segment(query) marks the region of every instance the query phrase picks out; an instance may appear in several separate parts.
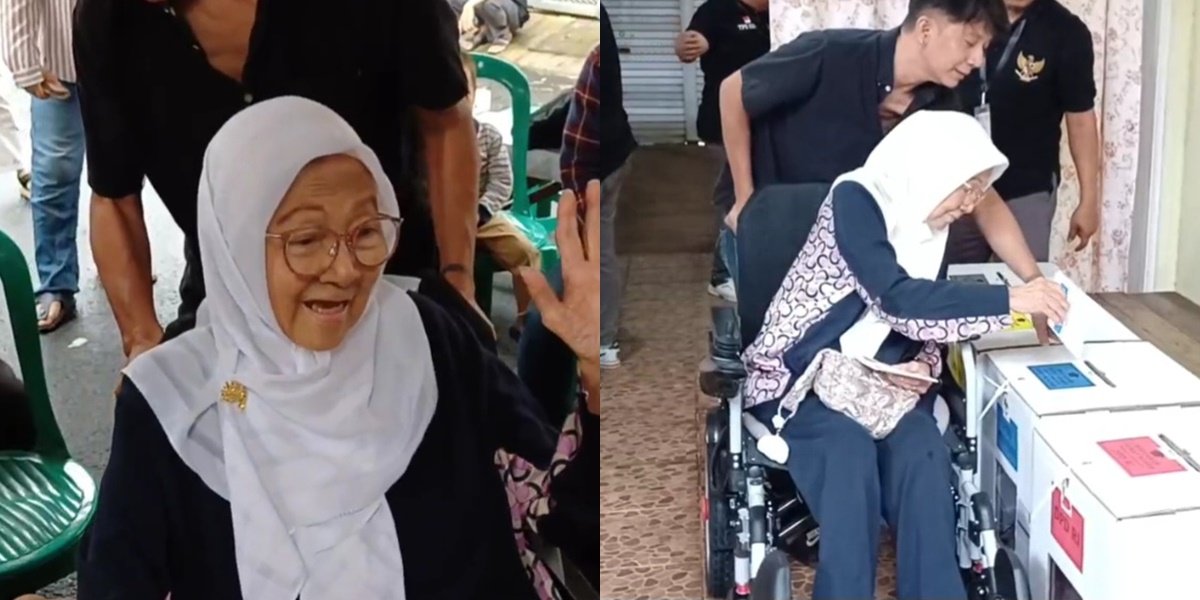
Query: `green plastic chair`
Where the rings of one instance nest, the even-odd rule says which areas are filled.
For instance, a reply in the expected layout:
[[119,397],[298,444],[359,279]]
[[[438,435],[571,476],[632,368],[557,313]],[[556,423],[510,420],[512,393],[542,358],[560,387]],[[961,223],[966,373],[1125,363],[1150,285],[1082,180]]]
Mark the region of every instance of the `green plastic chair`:
[[[527,169],[529,141],[529,131],[532,121],[531,89],[528,79],[518,67],[510,62],[490,55],[473,53],[478,79],[498,82],[507,90],[511,98],[513,118],[511,161],[514,176],[513,205],[509,213],[541,253],[543,270],[548,269],[558,263],[559,255],[554,236],[557,223],[556,217],[548,216],[550,200],[536,207],[530,203],[531,192],[527,179]],[[487,253],[478,253],[475,267],[476,301],[485,314],[491,315],[493,277],[499,267]]]
[[71,459],[50,403],[43,364],[29,271],[25,257],[10,237],[0,231],[0,274],[23,380],[30,400],[37,437],[33,452],[0,451],[0,598],[10,598],[37,590],[74,572],[77,546],[94,513],[96,500],[96,485],[83,467]]

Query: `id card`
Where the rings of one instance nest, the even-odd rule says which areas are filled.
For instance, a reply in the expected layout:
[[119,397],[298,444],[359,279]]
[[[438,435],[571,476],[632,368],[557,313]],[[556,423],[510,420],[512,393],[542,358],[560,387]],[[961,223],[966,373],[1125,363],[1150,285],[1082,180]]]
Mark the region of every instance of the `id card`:
[[992,135],[992,124],[989,104],[983,104],[975,108],[974,113],[975,118],[981,125],[990,138]]

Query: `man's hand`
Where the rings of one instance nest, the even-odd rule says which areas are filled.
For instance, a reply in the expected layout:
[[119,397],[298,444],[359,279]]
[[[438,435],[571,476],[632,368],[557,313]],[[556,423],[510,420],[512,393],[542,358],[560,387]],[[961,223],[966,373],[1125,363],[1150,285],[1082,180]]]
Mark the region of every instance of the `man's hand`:
[[39,99],[44,100],[53,98],[58,99],[65,99],[70,97],[70,92],[62,83],[60,79],[53,73],[49,71],[43,71],[42,81],[25,88],[28,93]]
[[691,63],[705,54],[709,49],[709,43],[706,37],[702,34],[698,32],[689,30],[680,33],[676,40],[675,49],[677,57],[684,63]]
[[599,364],[600,262],[599,239],[600,183],[592,180],[588,186],[584,202],[586,215],[582,224],[586,235],[580,236],[580,223],[577,217],[577,202],[572,191],[566,191],[559,202],[556,240],[561,254],[564,291],[561,299],[555,293],[541,272],[528,267],[522,268],[519,273],[529,288],[531,298],[541,313],[544,325],[570,347],[582,364]]
[[1071,217],[1068,240],[1078,240],[1072,244],[1074,252],[1082,251],[1089,243],[1100,227],[1100,212],[1096,199],[1089,200],[1081,201]]
[[739,193],[735,191],[735,202],[733,206],[724,218],[724,222],[729,229],[736,235],[738,226],[738,220],[741,214],[749,200],[750,195],[752,195],[752,190],[743,193]]
[[[887,373],[882,373],[883,378],[893,385],[919,394],[923,394],[933,385],[929,382],[921,379],[900,376]],[[906,363],[895,365],[897,369],[908,372],[924,377],[932,377],[931,368],[927,363],[919,361],[911,361]]]

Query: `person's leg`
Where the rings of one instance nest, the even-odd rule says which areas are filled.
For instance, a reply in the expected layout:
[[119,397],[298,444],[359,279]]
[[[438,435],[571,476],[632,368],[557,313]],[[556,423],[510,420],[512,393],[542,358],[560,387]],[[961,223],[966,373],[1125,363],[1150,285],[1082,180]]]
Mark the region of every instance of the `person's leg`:
[[[19,128],[15,119],[15,104],[10,97],[8,82],[0,82],[0,172],[7,172],[11,170],[26,170],[28,158]],[[4,77],[3,69],[0,69],[0,77]]]
[[169,340],[195,327],[196,312],[205,295],[202,268],[198,246],[189,240],[185,238],[184,249],[185,268],[179,286],[180,303],[176,319],[167,325],[164,331],[164,341]]
[[615,226],[620,192],[629,170],[632,158],[601,182],[601,268],[601,339],[602,363],[610,367],[619,365],[616,347],[620,310],[622,279],[616,253]]
[[819,558],[812,600],[839,600],[874,598],[876,565],[881,527],[880,485],[875,443],[865,429],[848,417],[827,407],[813,394],[799,405],[796,415],[785,425],[782,436],[789,446],[788,470],[803,498],[808,504],[821,528]]
[[512,41],[516,30],[520,23],[518,10],[515,4],[510,0],[484,0],[476,6],[476,17],[490,45],[488,49],[488,53],[498,53],[508,46]]
[[949,454],[928,404],[923,403],[902,419],[893,432],[878,443],[879,473],[883,494],[884,518],[891,525],[896,536],[897,556],[897,599],[902,600],[920,600],[931,598],[942,600],[966,599],[966,595],[957,560],[955,507],[951,495],[952,480]]
[[78,290],[79,271],[76,238],[78,220],[80,187],[85,145],[84,133],[78,98],[78,88],[73,84],[65,84],[72,94],[68,99],[32,100],[33,179],[31,200],[34,230],[35,260],[39,277],[39,323],[44,331],[51,330],[74,317],[74,297]]
[[1049,261],[1051,234],[1057,199],[1056,192],[1046,191],[1008,200],[1009,207],[1020,226],[1026,241],[1038,262],[1045,262]]
[[[575,366],[575,356],[569,347],[544,325],[540,313],[535,306],[530,311],[518,345],[517,362],[517,372],[533,396],[541,402],[552,424],[560,425],[575,408],[573,389]],[[561,266],[555,266],[546,273],[547,279],[554,290],[561,295],[563,288]]]
[[958,220],[951,225],[946,248],[946,264],[976,264],[990,262],[993,254],[991,248],[975,220],[973,216],[968,215]]

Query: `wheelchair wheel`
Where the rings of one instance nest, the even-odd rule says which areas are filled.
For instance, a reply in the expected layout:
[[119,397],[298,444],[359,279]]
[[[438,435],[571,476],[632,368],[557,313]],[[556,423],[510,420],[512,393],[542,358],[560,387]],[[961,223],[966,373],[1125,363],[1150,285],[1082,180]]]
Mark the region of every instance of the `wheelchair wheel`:
[[733,588],[735,534],[732,523],[732,512],[729,499],[728,486],[731,465],[729,456],[727,419],[722,409],[718,408],[709,412],[706,425],[706,472],[702,514],[705,535],[706,589],[709,598],[725,598]]
[[1030,600],[1031,594],[1027,573],[1015,552],[1008,548],[1002,546],[997,554],[995,564],[992,569],[995,580],[997,594],[995,600]]

